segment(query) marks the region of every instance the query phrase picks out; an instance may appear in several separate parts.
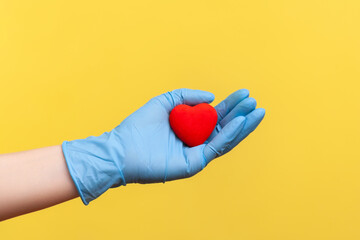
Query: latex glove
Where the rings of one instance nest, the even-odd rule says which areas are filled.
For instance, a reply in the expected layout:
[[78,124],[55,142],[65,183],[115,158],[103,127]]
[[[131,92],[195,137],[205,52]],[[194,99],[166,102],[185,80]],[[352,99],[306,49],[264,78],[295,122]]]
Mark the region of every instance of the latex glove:
[[177,138],[169,125],[169,113],[176,105],[183,104],[194,105],[205,102],[210,104],[215,96],[211,93],[199,90],[183,89],[178,89],[153,98],[140,108],[129,116],[119,125],[111,131],[96,137],[92,136],[85,139],[63,142],[62,146],[65,158],[72,178],[83,202],[86,205],[110,188],[131,183],[147,183],[162,182],[189,177],[199,172],[213,159],[229,151],[254,130],[264,117],[264,109],[255,109],[256,101],[252,98],[248,98],[249,92],[245,89],[236,91],[215,107],[218,114],[218,123],[212,134],[204,144],[190,148]]

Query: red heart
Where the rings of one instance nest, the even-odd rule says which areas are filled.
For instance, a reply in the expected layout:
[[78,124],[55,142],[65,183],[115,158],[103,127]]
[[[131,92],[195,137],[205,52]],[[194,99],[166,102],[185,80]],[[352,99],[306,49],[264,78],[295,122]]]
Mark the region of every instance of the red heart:
[[217,122],[217,113],[215,109],[210,105],[206,103],[200,103],[200,104],[193,106],[183,104],[175,106],[170,113],[169,119],[171,127],[179,139],[180,138],[187,146],[193,147],[204,143],[211,134],[215,127]]

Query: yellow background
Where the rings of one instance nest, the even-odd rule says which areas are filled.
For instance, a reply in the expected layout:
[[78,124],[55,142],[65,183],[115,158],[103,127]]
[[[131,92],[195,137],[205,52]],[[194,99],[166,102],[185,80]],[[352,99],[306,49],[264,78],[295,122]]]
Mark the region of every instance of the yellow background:
[[87,207],[83,206],[79,198],[57,206],[0,223],[0,239],[228,239],[265,240],[360,239],[360,96],[360,4],[359,0],[229,1],[35,1],[0,0],[0,152],[6,153],[59,144],[63,141],[97,135],[111,129],[152,97],[173,89],[184,87],[212,91],[216,97],[214,105],[237,89],[246,88],[267,112],[265,119],[258,129],[229,154],[213,162],[203,171],[192,178],[163,184],[143,185],[131,185],[110,190]]

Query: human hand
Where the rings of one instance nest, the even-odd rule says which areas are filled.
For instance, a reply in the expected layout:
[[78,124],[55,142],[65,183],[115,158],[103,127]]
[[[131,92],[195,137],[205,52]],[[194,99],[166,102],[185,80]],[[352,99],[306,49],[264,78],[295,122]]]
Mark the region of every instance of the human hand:
[[146,183],[163,182],[192,176],[202,170],[210,161],[228,152],[232,149],[256,128],[263,118],[265,113],[264,109],[255,109],[257,103],[253,98],[249,98],[249,92],[245,89],[236,91],[215,107],[218,114],[218,122],[214,130],[205,143],[194,147],[189,147],[176,137],[169,124],[169,114],[176,105],[183,104],[194,105],[205,102],[210,104],[215,96],[211,93],[199,90],[183,89],[178,89],[152,98],[143,106],[129,116],[118,126],[111,131],[105,133],[98,137],[90,137],[63,143],[63,151],[72,177],[83,201],[86,205],[111,187],[115,187],[129,183]]

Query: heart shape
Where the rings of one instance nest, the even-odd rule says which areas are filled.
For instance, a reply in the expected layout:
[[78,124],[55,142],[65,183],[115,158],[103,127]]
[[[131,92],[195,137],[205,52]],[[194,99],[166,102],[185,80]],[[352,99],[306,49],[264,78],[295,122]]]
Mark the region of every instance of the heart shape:
[[204,143],[208,138],[211,134],[215,127],[217,122],[217,113],[214,107],[206,103],[201,103],[195,106],[191,106],[184,104],[178,105],[171,110],[169,118],[170,125],[177,137],[181,139],[184,143],[190,147],[193,147]]

